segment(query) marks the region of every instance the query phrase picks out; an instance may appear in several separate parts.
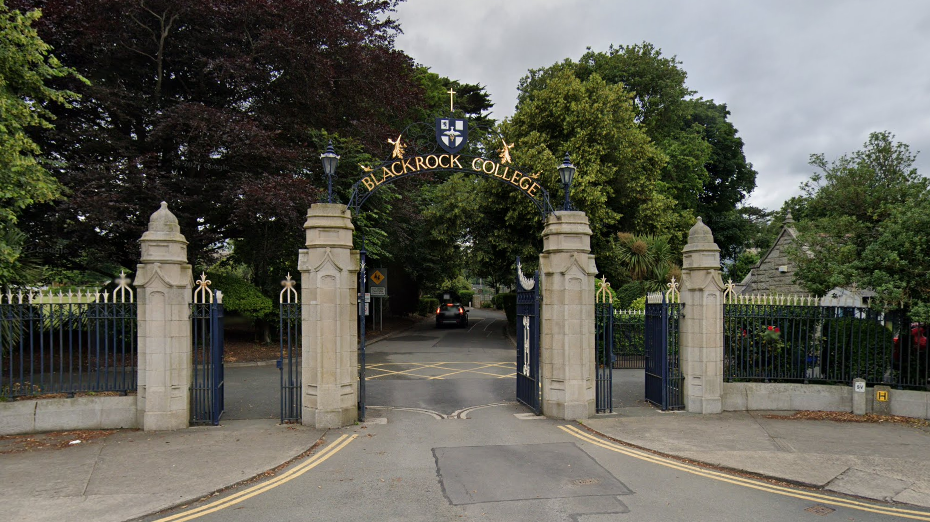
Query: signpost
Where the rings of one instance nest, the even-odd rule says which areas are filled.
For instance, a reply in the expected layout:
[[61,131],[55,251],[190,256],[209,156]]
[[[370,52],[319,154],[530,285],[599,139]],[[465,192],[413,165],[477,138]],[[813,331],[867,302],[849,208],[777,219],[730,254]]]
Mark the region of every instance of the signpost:
[[368,278],[368,284],[370,293],[367,301],[371,301],[371,297],[375,297],[375,304],[377,304],[379,331],[383,329],[383,313],[384,301],[387,297],[387,275],[388,273],[386,268],[381,267],[373,269]]

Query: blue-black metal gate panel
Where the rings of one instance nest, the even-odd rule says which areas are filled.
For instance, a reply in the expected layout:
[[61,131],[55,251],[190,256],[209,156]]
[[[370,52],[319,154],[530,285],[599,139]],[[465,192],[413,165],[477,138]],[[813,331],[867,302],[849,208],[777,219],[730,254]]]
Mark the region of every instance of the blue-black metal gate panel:
[[539,272],[535,272],[532,281],[523,275],[519,257],[517,259],[517,275],[516,279],[517,299],[516,305],[517,333],[517,369],[516,389],[517,400],[533,410],[537,415],[541,414],[540,357],[540,340],[539,331],[540,325]]
[[293,287],[295,283],[289,275],[283,283],[285,287],[280,296],[279,322],[280,357],[277,363],[280,374],[280,415],[281,423],[293,423],[301,421],[302,406],[301,385],[301,370],[299,364],[299,358],[301,354],[301,311],[297,292]]
[[192,324],[192,370],[193,376],[191,390],[191,423],[217,425],[224,410],[224,376],[223,359],[224,337],[224,312],[222,302],[193,303],[191,316]]
[[596,412],[601,413],[613,412],[612,401],[612,376],[615,356],[614,351],[614,314],[612,302],[596,303],[595,315],[596,366]]
[[679,321],[681,304],[667,302],[664,294],[659,302],[646,302],[644,339],[645,343],[645,399],[663,410],[675,410],[684,408],[683,393],[683,377],[680,364],[679,333]]

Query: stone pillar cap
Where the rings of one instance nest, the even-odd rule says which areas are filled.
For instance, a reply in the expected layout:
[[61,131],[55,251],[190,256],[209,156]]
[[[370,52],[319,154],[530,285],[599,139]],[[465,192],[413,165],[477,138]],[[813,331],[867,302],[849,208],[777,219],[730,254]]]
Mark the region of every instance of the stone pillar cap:
[[704,224],[701,217],[697,217],[696,224],[690,229],[688,242],[689,244],[700,243],[714,243],[714,239],[710,228]]
[[151,215],[147,231],[143,235],[141,239],[143,241],[153,240],[162,241],[167,240],[182,241],[186,243],[185,237],[181,234],[178,220],[174,214],[169,210],[166,202],[162,201],[158,210]]

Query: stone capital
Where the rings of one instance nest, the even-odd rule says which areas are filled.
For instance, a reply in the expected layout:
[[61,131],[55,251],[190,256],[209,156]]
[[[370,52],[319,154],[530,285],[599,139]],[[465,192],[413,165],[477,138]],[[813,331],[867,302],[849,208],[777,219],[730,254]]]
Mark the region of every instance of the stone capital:
[[305,247],[310,248],[323,248],[327,247],[352,249],[353,243],[352,235],[355,229],[352,220],[351,212],[343,204],[314,203],[308,211],[304,228],[306,232],[306,238]]
[[715,243],[711,230],[703,223],[702,218],[698,217],[695,225],[690,229],[689,234],[688,243],[683,249],[683,262],[682,267],[683,271],[693,269],[703,269],[720,270],[720,248]]
[[548,216],[543,233],[543,253],[568,252],[590,252],[590,237],[592,233],[587,216],[584,212],[576,211],[556,211]]
[[143,234],[140,240],[141,246],[141,263],[187,264],[187,247],[188,243],[181,233],[177,218],[168,208],[167,203],[163,201],[159,210],[151,215],[147,231]]

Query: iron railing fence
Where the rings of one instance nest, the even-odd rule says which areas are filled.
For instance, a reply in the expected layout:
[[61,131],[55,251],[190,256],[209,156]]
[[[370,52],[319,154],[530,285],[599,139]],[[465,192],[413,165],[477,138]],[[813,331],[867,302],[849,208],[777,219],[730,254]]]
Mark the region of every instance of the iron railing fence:
[[111,293],[97,291],[60,293],[28,291],[0,295],[0,401],[20,398],[62,395],[72,397],[78,393],[118,393],[124,395],[137,389],[137,307],[126,277],[117,280],[120,286]]
[[613,329],[614,341],[613,346],[614,350],[613,369],[645,369],[645,310],[614,310]]
[[854,378],[863,378],[870,384],[884,384],[902,388],[930,389],[930,353],[927,348],[926,327],[911,321],[901,312],[884,313],[860,307],[822,306],[807,303],[799,304],[778,304],[753,300],[745,300],[741,303],[730,302],[724,305],[724,376],[727,381],[850,383]]

